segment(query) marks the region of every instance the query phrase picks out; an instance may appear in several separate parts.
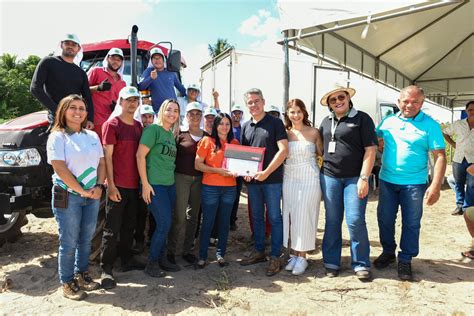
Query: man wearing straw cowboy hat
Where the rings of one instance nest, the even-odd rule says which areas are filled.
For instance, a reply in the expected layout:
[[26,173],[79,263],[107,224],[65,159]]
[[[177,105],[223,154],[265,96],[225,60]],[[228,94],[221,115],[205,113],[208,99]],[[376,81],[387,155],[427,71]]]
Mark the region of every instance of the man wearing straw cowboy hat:
[[48,110],[48,120],[51,124],[54,120],[55,113],[60,100],[65,97],[71,94],[76,94],[80,95],[86,100],[88,119],[86,128],[93,129],[93,118],[94,116],[93,105],[86,73],[78,66],[82,58],[82,50],[80,42],[76,34],[66,34],[60,42],[60,49],[55,52],[55,56],[46,56],[39,62],[37,66],[31,82],[30,91]]

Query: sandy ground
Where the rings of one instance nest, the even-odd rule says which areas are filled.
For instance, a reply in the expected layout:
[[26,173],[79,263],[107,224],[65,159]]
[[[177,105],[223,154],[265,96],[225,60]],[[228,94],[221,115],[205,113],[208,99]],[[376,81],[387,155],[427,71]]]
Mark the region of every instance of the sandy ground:
[[[324,224],[324,212],[322,207],[317,238],[317,250],[309,258],[310,265],[304,275],[295,277],[284,271],[272,277],[265,277],[266,262],[243,268],[237,262],[249,248],[249,232],[246,213],[246,199],[242,198],[237,231],[231,233],[227,258],[232,263],[227,268],[221,268],[213,262],[203,270],[195,270],[179,258],[183,271],[168,274],[166,278],[155,279],[148,277],[141,271],[117,272],[118,287],[110,291],[101,290],[90,293],[86,301],[76,302],[63,298],[59,288],[57,269],[57,228],[54,219],[39,219],[29,215],[29,224],[23,228],[24,235],[17,243],[4,245],[0,250],[0,284],[7,277],[12,280],[12,287],[0,295],[0,315],[25,314],[176,314],[281,314],[285,315],[326,314],[474,314],[474,262],[461,258],[460,253],[471,242],[461,216],[450,216],[454,203],[454,193],[446,187],[442,192],[441,199],[434,207],[426,207],[422,223],[421,252],[413,262],[414,282],[398,281],[395,264],[384,270],[373,270],[374,280],[370,283],[361,283],[350,269],[350,253],[347,230],[344,225],[343,267],[339,277],[333,279],[325,278],[320,248]],[[367,216],[372,260],[381,253],[376,220],[376,196],[372,196],[367,211]],[[97,265],[91,267],[92,277],[99,278],[100,272]],[[209,257],[214,257],[212,248]]]

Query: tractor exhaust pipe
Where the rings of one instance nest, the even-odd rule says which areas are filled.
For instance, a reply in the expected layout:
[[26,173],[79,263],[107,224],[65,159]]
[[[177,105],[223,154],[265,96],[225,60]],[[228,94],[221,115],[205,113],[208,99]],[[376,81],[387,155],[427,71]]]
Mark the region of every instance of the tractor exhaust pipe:
[[138,30],[138,26],[134,25],[133,26],[131,31],[130,42],[130,50],[131,78],[131,85],[135,87],[138,87],[137,82],[137,45],[138,39],[137,34]]

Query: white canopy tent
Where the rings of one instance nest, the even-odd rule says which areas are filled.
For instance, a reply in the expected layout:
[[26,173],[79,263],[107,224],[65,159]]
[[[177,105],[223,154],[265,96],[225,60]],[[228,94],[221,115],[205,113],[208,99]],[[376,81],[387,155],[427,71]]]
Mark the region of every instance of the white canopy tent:
[[366,76],[395,87],[401,88],[412,83],[422,86],[430,99],[449,108],[464,106],[467,100],[474,100],[474,3],[468,1],[302,1],[278,0],[283,32],[285,37],[281,44],[335,65],[358,72]]

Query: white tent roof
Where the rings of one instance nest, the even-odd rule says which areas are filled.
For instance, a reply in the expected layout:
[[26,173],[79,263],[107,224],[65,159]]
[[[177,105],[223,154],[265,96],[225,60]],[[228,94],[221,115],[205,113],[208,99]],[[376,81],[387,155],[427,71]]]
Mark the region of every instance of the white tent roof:
[[[312,54],[334,63],[363,73],[400,88],[412,82],[424,87],[426,93],[435,101],[449,105],[464,105],[465,101],[474,99],[474,3],[466,1],[299,1],[282,0],[278,2],[283,29],[288,31],[289,41],[306,53]],[[447,97],[452,103],[438,96]],[[362,35],[368,27],[366,37]]]

